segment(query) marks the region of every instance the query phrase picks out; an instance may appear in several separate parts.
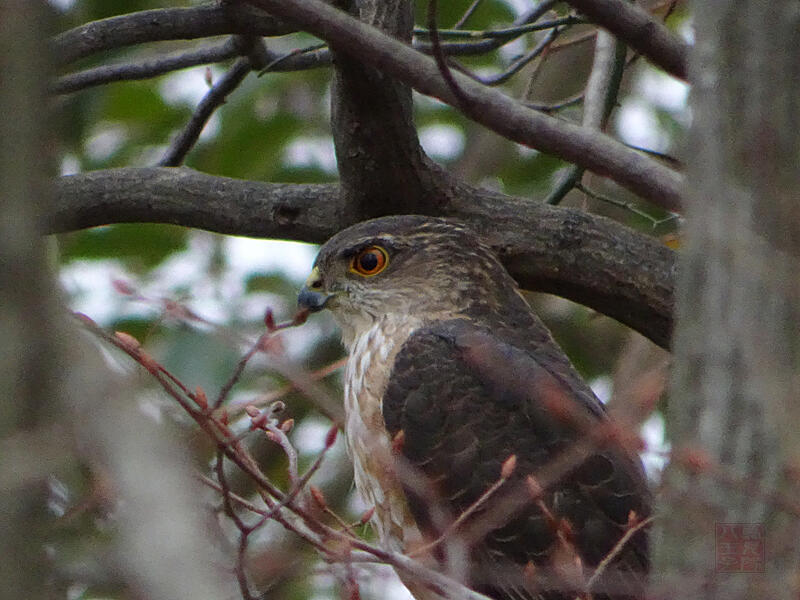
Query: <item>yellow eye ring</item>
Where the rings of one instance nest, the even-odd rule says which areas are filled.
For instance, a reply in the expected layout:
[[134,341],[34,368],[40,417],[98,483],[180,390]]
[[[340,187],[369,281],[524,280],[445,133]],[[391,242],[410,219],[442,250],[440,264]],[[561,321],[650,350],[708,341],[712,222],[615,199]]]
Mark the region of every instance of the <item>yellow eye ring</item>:
[[376,275],[383,271],[388,265],[388,255],[385,249],[378,246],[371,246],[362,250],[352,257],[350,268],[351,272],[367,277]]

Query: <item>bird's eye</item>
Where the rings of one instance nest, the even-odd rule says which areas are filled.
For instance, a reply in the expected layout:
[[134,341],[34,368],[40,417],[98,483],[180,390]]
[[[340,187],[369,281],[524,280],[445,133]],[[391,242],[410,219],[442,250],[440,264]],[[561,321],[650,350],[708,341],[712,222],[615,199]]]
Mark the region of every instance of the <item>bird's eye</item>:
[[378,274],[384,270],[388,263],[388,256],[386,251],[382,248],[378,246],[371,246],[359,252],[353,257],[350,268],[355,273],[365,276],[373,276]]

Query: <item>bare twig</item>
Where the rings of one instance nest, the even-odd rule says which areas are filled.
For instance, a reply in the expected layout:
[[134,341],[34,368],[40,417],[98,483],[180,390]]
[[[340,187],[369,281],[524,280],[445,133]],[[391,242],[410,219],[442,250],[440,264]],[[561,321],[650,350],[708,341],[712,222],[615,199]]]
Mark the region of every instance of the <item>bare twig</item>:
[[159,166],[179,166],[183,161],[186,155],[196,143],[203,129],[215,110],[224,103],[226,98],[244,79],[252,69],[251,59],[242,57],[237,60],[234,64],[206,95],[200,103],[186,126],[173,141],[170,147],[159,162]]
[[558,27],[554,27],[534,48],[515,60],[501,73],[488,77],[483,77],[471,75],[475,80],[486,85],[492,86],[499,85],[505,82],[536,58],[546,51],[557,38],[561,31]]
[[653,228],[670,221],[671,221],[679,216],[674,213],[662,219],[657,219],[645,211],[641,209],[633,202],[621,201],[598,193],[590,189],[577,181],[573,187],[582,192],[591,198],[626,210],[649,221]]
[[231,500],[231,491],[224,472],[224,454],[218,449],[215,464],[215,470],[220,486],[223,499],[223,508],[226,515],[232,520],[239,531],[239,540],[236,563],[234,570],[242,597],[246,600],[255,600],[255,596],[250,591],[245,564],[249,538],[250,534],[266,522],[266,515],[261,517],[257,523],[251,526],[245,524],[234,509]]
[[548,104],[544,104],[532,102],[525,102],[524,104],[530,108],[546,113],[553,112],[576,105],[582,102],[584,98],[584,92],[579,93],[558,102]]
[[461,29],[478,8],[482,0],[473,0],[473,2],[459,19],[456,23],[453,28],[456,29]]
[[628,527],[624,534],[620,538],[611,550],[600,562],[589,579],[586,584],[586,589],[590,591],[593,585],[605,571],[616,556],[620,553],[635,534],[652,523],[654,516],[643,519]]
[[444,80],[456,99],[456,103],[461,110],[466,114],[470,114],[472,108],[464,94],[454,79],[441,49],[437,26],[437,0],[428,0],[428,10],[427,15],[430,39],[432,44],[432,53],[438,68]]
[[[525,34],[550,29],[556,29],[571,25],[586,23],[585,19],[572,15],[556,19],[520,25],[507,28],[484,30],[441,29],[437,29],[437,36],[443,40],[451,39],[478,40],[488,39],[501,41],[505,43],[518,38]],[[413,31],[416,36],[426,36],[430,37],[434,34],[433,28],[425,29],[418,28]]]
[[[488,39],[478,42],[455,43],[441,44],[446,55],[452,54],[473,55],[482,54],[496,49],[515,38],[508,39]],[[556,0],[545,0],[516,19],[513,23],[513,27],[519,27],[536,22],[556,4]],[[425,44],[415,40],[414,47],[423,52],[427,53],[431,52],[430,44]]]
[[64,65],[98,52],[148,42],[165,40],[194,39],[229,34],[247,34],[257,36],[274,36],[293,33],[296,29],[263,12],[239,3],[214,3],[188,8],[169,8],[141,11],[91,22],[59,34],[51,42],[52,55],[60,64]]
[[264,320],[265,324],[267,330],[252,344],[250,348],[239,361],[231,376],[222,387],[217,397],[210,410],[217,410],[226,400],[232,388],[239,380],[247,364],[258,351],[265,351],[269,349],[268,342],[273,335],[282,330],[302,325],[306,321],[308,314],[307,310],[298,310],[291,320],[275,325],[272,309],[267,309]]
[[217,397],[211,407],[214,410],[218,409],[226,400],[231,390],[240,379],[243,372],[247,364],[255,354],[264,348],[264,343],[271,334],[271,332],[264,332],[238,362],[234,371],[229,378],[221,388]]
[[[592,70],[586,85],[582,124],[588,128],[602,130],[615,105],[625,65],[626,46],[606,31],[598,31],[595,44],[595,51]],[[552,205],[558,204],[581,179],[585,169],[577,165],[571,165],[560,179],[545,201]]]
[[300,478],[298,470],[298,455],[296,450],[284,430],[270,423],[265,423],[264,428],[271,434],[270,438],[281,447],[288,460],[288,472],[289,480],[293,488],[299,488],[300,484]]
[[305,48],[297,49],[279,56],[278,56],[269,62],[259,70],[259,76],[270,71],[280,70],[279,67],[283,66],[285,67],[289,60],[301,56],[313,56],[319,51],[327,48],[327,44],[315,44]]
[[[504,468],[499,479],[495,482],[456,518],[437,539],[409,553],[410,557],[425,555],[445,541],[451,536],[480,508],[507,482],[516,462],[516,457],[512,455],[504,464]],[[511,465],[510,469],[506,469],[505,465]]]
[[173,71],[203,64],[222,62],[239,54],[238,44],[232,38],[227,41],[210,47],[189,51],[183,51],[148,59],[120,64],[106,65],[70,74],[57,79],[50,87],[50,92],[54,94],[65,94],[72,93],[95,86],[113,82],[122,81],[147,79]]

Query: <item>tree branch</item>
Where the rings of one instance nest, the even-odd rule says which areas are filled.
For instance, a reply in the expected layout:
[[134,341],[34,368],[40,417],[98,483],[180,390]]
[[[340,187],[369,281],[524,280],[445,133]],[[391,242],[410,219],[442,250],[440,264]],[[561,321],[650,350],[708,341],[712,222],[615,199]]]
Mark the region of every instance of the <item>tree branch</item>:
[[674,302],[675,253],[655,239],[641,234],[612,220],[577,209],[552,206],[464,185],[440,214],[465,220],[486,239],[495,250],[506,268],[524,289],[554,294],[582,304],[613,318],[638,331],[663,348],[670,348]]
[[[497,90],[487,88],[458,73],[452,75],[474,109],[473,119],[509,139],[580,165],[598,174],[610,177],[624,187],[669,211],[679,212],[683,181],[681,175],[599,132],[593,131],[533,111]],[[318,0],[248,0],[280,16],[293,21],[359,60],[395,77],[419,91],[455,106],[458,101],[442,78],[434,61],[391,37]]]
[[295,32],[294,28],[259,10],[240,4],[220,4],[214,3],[188,8],[173,8],[142,11],[91,22],[59,34],[51,41],[51,51],[58,64],[64,65],[98,52],[147,42],[182,39],[194,39],[227,34],[246,34],[260,36],[277,36]]
[[118,168],[62,177],[58,180],[56,209],[47,216],[43,224],[47,233],[64,232],[112,223],[148,222],[177,224],[227,234],[284,239],[321,243],[345,224],[341,211],[338,186],[331,184],[273,184],[211,176],[186,168],[153,168]]
[[688,66],[689,46],[640,7],[624,0],[565,0],[572,6],[584,14],[593,22],[607,29],[635,50],[643,55],[668,73],[683,80],[688,80]]
[[[595,49],[592,69],[585,88],[582,121],[584,127],[595,130],[603,130],[617,100],[619,88],[624,70],[627,48],[624,43],[605,31],[598,31],[595,42]],[[556,205],[581,181],[584,170],[579,165],[571,165],[561,176],[545,201],[549,204]]]
[[[474,227],[493,246],[512,275],[524,289],[553,293],[574,300],[627,324],[663,347],[668,347],[672,322],[674,263],[674,253],[654,240],[606,218],[573,209],[553,207],[453,182],[451,192],[440,206],[430,205],[429,215],[459,218]],[[57,209],[48,215],[43,227],[49,234],[111,223],[150,222],[178,224],[222,233],[320,243],[343,228],[365,218],[348,210],[337,185],[272,184],[216,177],[185,168],[121,168],[62,177],[57,182]]]
[[76,92],[90,87],[118,81],[147,79],[173,71],[199,65],[220,62],[234,57],[240,54],[240,49],[234,37],[223,43],[195,50],[178,52],[139,61],[120,64],[105,65],[70,74],[57,79],[50,87],[50,94],[66,94]]
[[215,110],[224,103],[227,97],[244,79],[252,69],[251,59],[241,56],[224,75],[209,91],[200,102],[191,118],[184,128],[176,137],[160,161],[158,166],[179,166],[198,139],[203,129]]

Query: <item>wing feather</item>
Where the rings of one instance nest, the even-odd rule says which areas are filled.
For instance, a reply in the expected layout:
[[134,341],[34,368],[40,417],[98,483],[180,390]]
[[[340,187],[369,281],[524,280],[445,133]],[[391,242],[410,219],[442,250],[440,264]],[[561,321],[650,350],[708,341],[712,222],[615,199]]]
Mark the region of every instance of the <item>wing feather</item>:
[[[581,381],[557,366],[550,370],[525,351],[462,319],[428,325],[412,334],[397,355],[381,407],[386,427],[392,437],[403,430],[402,455],[415,470],[434,483],[435,497],[422,497],[418,488],[405,487],[411,511],[421,530],[434,539],[443,531],[443,523],[433,523],[431,502],[440,502],[453,518],[468,509],[499,478],[503,462],[514,453],[518,465],[507,489],[518,489],[528,474],[535,475],[607,419],[602,405]],[[606,556],[625,532],[631,510],[640,518],[648,517],[650,500],[639,460],[619,447],[597,447],[546,490],[542,497],[546,510],[532,501],[508,515],[491,515],[491,526],[479,540],[472,540],[471,586],[501,600],[575,598],[563,586],[578,585],[557,575],[564,548],[571,548],[589,571]],[[648,565],[647,534],[644,529],[631,538],[612,564],[593,597],[617,600],[640,597]],[[474,512],[472,522],[487,519],[492,503]],[[531,570],[542,575],[529,582]]]

